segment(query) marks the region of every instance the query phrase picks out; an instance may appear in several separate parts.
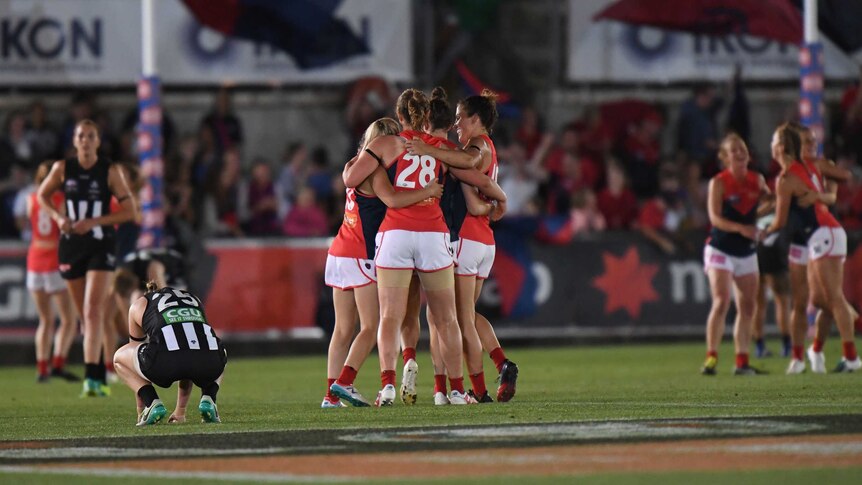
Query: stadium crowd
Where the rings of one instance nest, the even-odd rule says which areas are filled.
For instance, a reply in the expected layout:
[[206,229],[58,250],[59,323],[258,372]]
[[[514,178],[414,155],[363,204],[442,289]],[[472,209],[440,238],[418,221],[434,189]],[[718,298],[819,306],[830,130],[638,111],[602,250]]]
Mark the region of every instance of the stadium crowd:
[[[550,243],[565,243],[577,237],[608,230],[638,230],[668,254],[683,249],[685,232],[707,233],[706,182],[718,171],[717,142],[726,131],[738,132],[750,146],[749,108],[739,81],[728,88],[725,103],[712,85],[698,85],[681,108],[675,127],[668,124],[662,107],[631,98],[588,107],[557,131],[547,129],[541,113],[530,107],[519,108],[517,116],[502,120],[494,135],[501,161],[500,184],[509,196],[507,217],[537,217],[542,223],[536,237]],[[259,154],[246,144],[242,117],[233,110],[228,89],[220,89],[211,108],[192,131],[179,129],[166,112],[163,122],[166,197],[172,221],[186,225],[202,237],[309,237],[334,235],[340,226],[345,193],[339,172],[345,155],[298,140],[288,140],[281,154]],[[0,144],[0,239],[29,239],[23,208],[37,166],[42,160],[63,158],[72,152],[72,132],[76,122],[87,117],[96,120],[102,135],[102,154],[114,160],[135,163],[136,108],[124,114],[100,109],[96,96],[84,93],[73,96],[66,114],[49,116],[43,103],[36,97],[26,110],[6,112]],[[830,136],[825,142],[825,155],[854,172],[861,171],[862,96],[858,96],[858,84],[846,89],[839,108],[830,121]],[[386,86],[376,85],[356,96],[349,92],[343,130],[355,141],[369,121],[390,113],[394,96]],[[855,177],[856,182],[841,186],[834,210],[848,230],[862,228],[862,177]],[[766,154],[753,152],[753,166],[771,181],[781,167]],[[62,119],[62,123],[53,126],[48,119]]]

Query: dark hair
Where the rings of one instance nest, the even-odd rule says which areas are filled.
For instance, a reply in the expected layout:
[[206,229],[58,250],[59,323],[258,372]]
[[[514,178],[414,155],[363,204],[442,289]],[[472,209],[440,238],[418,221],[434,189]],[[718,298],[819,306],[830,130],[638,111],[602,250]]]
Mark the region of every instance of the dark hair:
[[489,133],[491,133],[498,117],[496,105],[497,94],[485,88],[480,95],[473,95],[461,100],[459,104],[468,116],[478,115],[482,124]]
[[122,267],[115,271],[113,286],[113,291],[117,294],[128,299],[134,289],[138,288],[140,284],[140,280],[133,272],[126,268]]
[[399,97],[396,106],[396,112],[400,117],[408,122],[412,129],[421,130],[428,119],[430,109],[429,102],[424,93],[416,89],[406,89]]
[[777,128],[776,132],[779,138],[779,142],[783,145],[783,154],[791,156],[793,160],[802,161],[801,148],[802,143],[799,129],[790,123],[784,123]]
[[448,101],[447,94],[443,88],[438,86],[432,90],[430,103],[430,113],[429,120],[432,130],[449,130],[455,122],[455,115]]

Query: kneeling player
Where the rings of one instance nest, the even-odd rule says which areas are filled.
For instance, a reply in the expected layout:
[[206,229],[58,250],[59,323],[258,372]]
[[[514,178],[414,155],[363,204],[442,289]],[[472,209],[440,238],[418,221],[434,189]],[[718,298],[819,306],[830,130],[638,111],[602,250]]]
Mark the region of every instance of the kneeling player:
[[200,299],[190,293],[170,287],[157,289],[153,282],[147,284],[147,293],[134,302],[129,311],[129,326],[130,342],[116,352],[114,362],[118,375],[137,394],[138,426],[157,423],[167,415],[166,409],[152,384],[167,388],[179,380],[177,406],[169,422],[185,422],[185,408],[191,393],[192,383],[201,388],[202,394],[199,409],[203,422],[221,422],[215,401],[227,359],[225,349],[206,319]]

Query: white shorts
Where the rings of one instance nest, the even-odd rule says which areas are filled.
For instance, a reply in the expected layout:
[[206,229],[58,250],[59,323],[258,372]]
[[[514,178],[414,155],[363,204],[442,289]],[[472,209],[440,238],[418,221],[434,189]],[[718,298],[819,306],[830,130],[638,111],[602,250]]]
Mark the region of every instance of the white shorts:
[[808,250],[807,246],[800,245],[796,244],[790,244],[788,255],[788,259],[790,264],[802,266],[806,266],[808,262]]
[[59,271],[39,272],[33,272],[28,270],[26,274],[26,286],[28,290],[35,291],[44,291],[47,293],[55,293],[66,289],[66,286],[65,282],[60,275]]
[[759,270],[756,253],[743,257],[737,257],[729,255],[717,249],[710,245],[706,245],[704,251],[704,270],[712,268],[728,271],[732,273],[734,277],[742,276],[753,273],[757,273]]
[[325,285],[343,290],[348,290],[361,287],[377,282],[375,265],[373,260],[355,258],[341,257],[327,255],[325,270]]
[[847,236],[845,230],[840,227],[820,227],[812,233],[808,240],[808,256],[811,261],[826,257],[839,257],[844,258],[847,254]]
[[474,241],[461,238],[454,243],[457,263],[455,274],[461,276],[475,276],[480,279],[487,279],[490,273],[495,257],[495,246],[484,244]]
[[378,268],[385,269],[409,269],[424,272],[434,272],[453,266],[454,262],[454,251],[451,246],[449,233],[435,232],[417,232],[401,230],[392,230],[378,233],[376,237],[376,253],[375,262]]

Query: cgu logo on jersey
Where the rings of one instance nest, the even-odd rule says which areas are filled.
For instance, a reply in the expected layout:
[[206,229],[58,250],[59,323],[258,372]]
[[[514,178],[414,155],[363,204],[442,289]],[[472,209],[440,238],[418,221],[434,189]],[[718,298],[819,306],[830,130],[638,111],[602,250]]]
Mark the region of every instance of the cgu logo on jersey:
[[196,322],[206,323],[203,314],[200,310],[191,308],[175,308],[163,312],[162,315],[167,325],[176,323],[198,321]]

